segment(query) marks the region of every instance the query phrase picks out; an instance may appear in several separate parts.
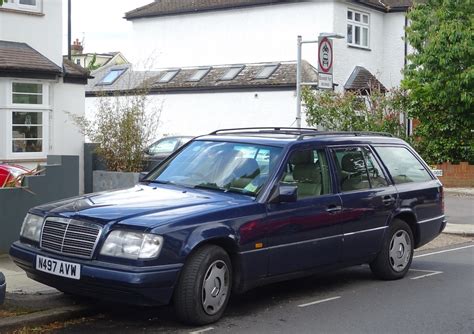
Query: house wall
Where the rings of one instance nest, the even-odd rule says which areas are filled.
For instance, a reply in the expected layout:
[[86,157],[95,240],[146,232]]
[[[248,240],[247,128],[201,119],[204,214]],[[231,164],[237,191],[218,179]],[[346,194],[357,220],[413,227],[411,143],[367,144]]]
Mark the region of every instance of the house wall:
[[[155,134],[155,139],[165,135],[179,134],[188,135],[199,135],[208,133],[217,129],[226,128],[264,126],[294,126],[296,100],[293,91],[247,91],[241,92],[197,93],[152,95],[150,101],[148,110],[157,112],[157,107],[161,106],[161,113],[160,125]],[[86,98],[86,115],[92,118],[96,109],[97,98]],[[305,121],[302,126],[306,126]]]
[[[400,71],[403,66],[403,41],[404,13],[385,13],[343,1],[319,0],[307,2],[261,6],[181,15],[147,18],[133,20],[132,43],[136,52],[130,56],[133,64],[145,64],[144,57],[152,57],[154,61],[154,68],[176,67],[288,60],[296,59],[296,37],[301,34],[304,40],[315,40],[321,32],[335,32],[343,35],[347,35],[347,8],[369,13],[370,17],[370,50],[349,47],[345,39],[334,41],[334,83],[339,84],[341,90],[356,65],[364,66],[388,88],[399,85],[401,77]],[[303,59],[309,61],[313,66],[317,66],[317,44],[303,44]]]
[[42,0],[42,9],[40,13],[30,13],[26,12],[14,13],[10,11],[0,9],[0,40],[2,40],[26,43],[48,58],[59,66],[62,66],[62,0]]

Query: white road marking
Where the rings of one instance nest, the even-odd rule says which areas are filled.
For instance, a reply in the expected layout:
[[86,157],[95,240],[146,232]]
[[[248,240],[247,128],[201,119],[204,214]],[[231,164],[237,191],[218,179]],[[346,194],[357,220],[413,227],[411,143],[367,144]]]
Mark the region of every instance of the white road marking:
[[440,254],[442,253],[454,251],[463,249],[470,248],[474,247],[474,245],[470,245],[468,246],[460,247],[451,249],[447,249],[447,250],[440,251],[424,254],[414,256],[413,258],[418,258],[427,256],[431,255]]
[[198,334],[206,332],[213,330],[214,330],[214,327],[209,327],[207,328],[195,331],[190,332],[189,334]]
[[410,269],[410,271],[426,272],[427,274],[422,275],[411,278],[410,279],[414,280],[423,278],[436,275],[438,274],[442,274],[444,272],[440,271],[424,270],[414,269]]
[[299,305],[297,306],[300,307],[305,307],[313,305],[318,304],[325,302],[330,301],[341,298],[341,296],[335,296],[337,297],[333,297],[317,301],[312,302]]

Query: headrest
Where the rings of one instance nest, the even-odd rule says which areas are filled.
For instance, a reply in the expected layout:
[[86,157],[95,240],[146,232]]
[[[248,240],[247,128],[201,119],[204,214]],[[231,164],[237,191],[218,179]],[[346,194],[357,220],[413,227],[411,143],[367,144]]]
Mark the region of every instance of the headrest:
[[300,165],[295,165],[293,172],[293,177],[296,182],[303,183],[308,183],[317,184],[321,183],[321,169],[319,168],[314,164],[304,164]]
[[294,165],[306,164],[310,164],[314,163],[313,156],[313,152],[310,150],[306,150],[302,151],[298,151],[292,155],[290,159],[290,163]]
[[249,178],[253,179],[254,178],[260,174],[260,169],[258,164],[255,159],[249,158],[238,158],[233,161],[231,165],[233,166],[233,174],[238,178]]
[[365,165],[361,152],[354,152],[344,155],[344,156],[341,161],[341,168],[343,171],[352,173],[364,171],[365,169]]

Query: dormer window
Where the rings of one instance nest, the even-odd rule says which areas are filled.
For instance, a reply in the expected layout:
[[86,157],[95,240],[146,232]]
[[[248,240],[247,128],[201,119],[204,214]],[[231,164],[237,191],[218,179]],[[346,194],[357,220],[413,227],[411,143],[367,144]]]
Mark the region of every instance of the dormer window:
[[201,80],[210,72],[211,68],[209,67],[207,68],[202,68],[197,70],[194,73],[187,81],[197,82]]
[[233,66],[229,68],[223,76],[222,76],[220,80],[227,81],[232,80],[243,70],[244,66],[242,65],[238,66]]
[[279,65],[280,64],[271,64],[263,67],[258,73],[255,78],[258,79],[268,79],[275,72]]
[[174,70],[170,70],[166,72],[162,75],[158,81],[160,83],[167,83],[169,82],[178,74],[179,70],[180,69],[176,69]]
[[110,85],[114,83],[126,70],[127,69],[112,69],[106,74],[98,84],[99,85]]

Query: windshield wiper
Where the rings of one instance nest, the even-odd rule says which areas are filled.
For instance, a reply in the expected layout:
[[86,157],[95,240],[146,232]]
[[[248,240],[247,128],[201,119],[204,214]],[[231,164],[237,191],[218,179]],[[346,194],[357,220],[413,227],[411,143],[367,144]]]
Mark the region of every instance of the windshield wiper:
[[201,189],[216,190],[225,192],[228,191],[227,189],[219,187],[216,183],[202,183],[194,186],[193,188],[197,189]]

